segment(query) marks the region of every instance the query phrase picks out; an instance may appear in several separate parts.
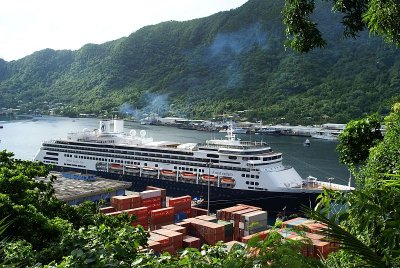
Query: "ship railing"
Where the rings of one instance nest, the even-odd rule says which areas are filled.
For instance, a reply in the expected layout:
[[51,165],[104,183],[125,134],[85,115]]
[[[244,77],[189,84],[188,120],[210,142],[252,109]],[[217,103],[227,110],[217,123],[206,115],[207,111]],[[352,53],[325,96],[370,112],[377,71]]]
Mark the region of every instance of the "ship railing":
[[260,149],[268,147],[266,143],[258,142],[250,142],[247,144],[234,145],[222,144],[214,144],[202,143],[197,146],[199,148],[213,148],[217,149],[221,148],[232,149],[239,149],[243,150],[248,149]]

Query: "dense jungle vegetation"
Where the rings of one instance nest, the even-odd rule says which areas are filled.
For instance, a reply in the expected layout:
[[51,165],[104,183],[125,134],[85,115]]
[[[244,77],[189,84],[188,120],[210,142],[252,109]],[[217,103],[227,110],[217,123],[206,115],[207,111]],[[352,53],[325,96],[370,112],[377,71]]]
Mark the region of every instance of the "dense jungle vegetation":
[[45,110],[50,107],[63,107],[65,114],[88,113],[98,114],[126,107],[131,111],[149,106],[154,98],[161,97],[162,101],[153,106],[153,111],[166,115],[186,116],[194,118],[208,118],[217,114],[243,110],[250,119],[262,119],[270,122],[315,123],[331,121],[343,123],[371,112],[387,114],[392,103],[400,97],[400,51],[377,38],[370,37],[363,31],[357,39],[343,39],[343,28],[339,14],[332,14],[328,2],[318,2],[313,17],[327,42],[326,49],[316,49],[306,54],[299,54],[285,48],[285,32],[281,14],[285,1],[251,0],[239,8],[215,14],[209,17],[182,22],[171,21],[144,27],[128,36],[102,44],[87,44],[77,51],[47,49],[36,52],[19,60],[7,62],[0,59],[0,107]]

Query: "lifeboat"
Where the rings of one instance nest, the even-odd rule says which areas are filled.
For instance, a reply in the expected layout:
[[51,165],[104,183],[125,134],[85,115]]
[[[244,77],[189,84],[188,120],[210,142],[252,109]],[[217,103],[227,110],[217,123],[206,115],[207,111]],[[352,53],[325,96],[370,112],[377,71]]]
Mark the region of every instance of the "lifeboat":
[[196,180],[197,176],[195,173],[187,172],[181,172],[180,175],[183,179],[192,180]]
[[217,181],[217,176],[204,174],[201,176],[201,179],[204,181],[208,181],[213,182]]
[[111,164],[111,169],[118,170],[122,170],[123,168],[124,167],[120,164]]
[[142,170],[142,175],[155,176],[158,174],[158,170],[154,168],[148,167],[143,167]]
[[132,165],[126,165],[125,168],[125,172],[130,173],[139,173],[140,171],[140,167]]
[[170,170],[161,170],[160,172],[162,176],[170,178],[175,178],[176,176],[176,171]]
[[235,180],[233,178],[229,177],[222,177],[220,180],[221,183],[224,184],[235,184]]

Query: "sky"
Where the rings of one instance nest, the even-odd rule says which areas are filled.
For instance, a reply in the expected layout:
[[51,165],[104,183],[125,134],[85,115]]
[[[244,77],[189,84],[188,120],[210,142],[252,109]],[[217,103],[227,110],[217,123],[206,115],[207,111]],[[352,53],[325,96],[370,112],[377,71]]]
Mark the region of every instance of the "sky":
[[248,0],[112,0],[2,0],[0,11],[0,58],[9,61],[16,60],[42,49],[49,48],[57,50],[66,49],[76,50],[88,43],[99,44],[126,36],[144,26],[172,20],[184,21],[208,16],[218,12],[236,8],[244,4]]

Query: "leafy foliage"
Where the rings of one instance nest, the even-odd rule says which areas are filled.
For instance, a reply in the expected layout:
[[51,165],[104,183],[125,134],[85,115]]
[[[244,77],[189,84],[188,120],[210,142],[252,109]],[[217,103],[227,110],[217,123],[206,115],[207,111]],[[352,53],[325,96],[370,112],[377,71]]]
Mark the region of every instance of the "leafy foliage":
[[[360,164],[359,169],[356,173],[357,183],[357,189],[345,195],[329,193],[321,198],[317,213],[313,213],[314,218],[325,222],[330,226],[328,233],[342,243],[342,251],[329,258],[327,263],[335,267],[341,259],[349,266],[354,267],[361,263],[370,267],[400,267],[400,234],[397,229],[400,224],[400,176],[399,172],[400,164],[400,140],[399,136],[400,130],[400,104],[395,104],[391,113],[385,118],[386,132],[384,139],[369,150],[369,155],[366,161]],[[362,144],[362,141],[366,142],[365,146],[369,148],[371,139],[364,139],[363,135],[358,135],[359,140],[354,144]],[[364,125],[362,129],[370,129],[369,125]],[[351,127],[358,128],[359,121]],[[330,220],[326,219],[327,214],[331,216]],[[332,206],[332,201],[336,201],[336,205]],[[353,255],[357,258],[352,260]]]
[[339,158],[340,162],[352,168],[353,169],[357,166],[365,162],[369,155],[369,149],[377,145],[377,143],[383,139],[383,136],[381,132],[381,128],[380,119],[378,115],[374,115],[358,120],[354,120],[348,123],[345,128],[343,132],[339,136],[339,143],[337,147],[337,151],[339,152]]
[[[333,11],[341,13],[342,19],[342,23],[344,26],[344,36],[356,38],[360,32],[367,28],[372,33],[382,36],[386,41],[400,47],[400,24],[399,20],[400,16],[400,3],[397,1],[365,0],[331,0]],[[309,20],[310,15],[314,12],[314,0],[285,0],[286,6],[283,12],[284,20],[288,34],[288,45],[299,52],[307,52],[311,49],[325,45],[325,40],[321,37],[321,33],[314,23]]]

